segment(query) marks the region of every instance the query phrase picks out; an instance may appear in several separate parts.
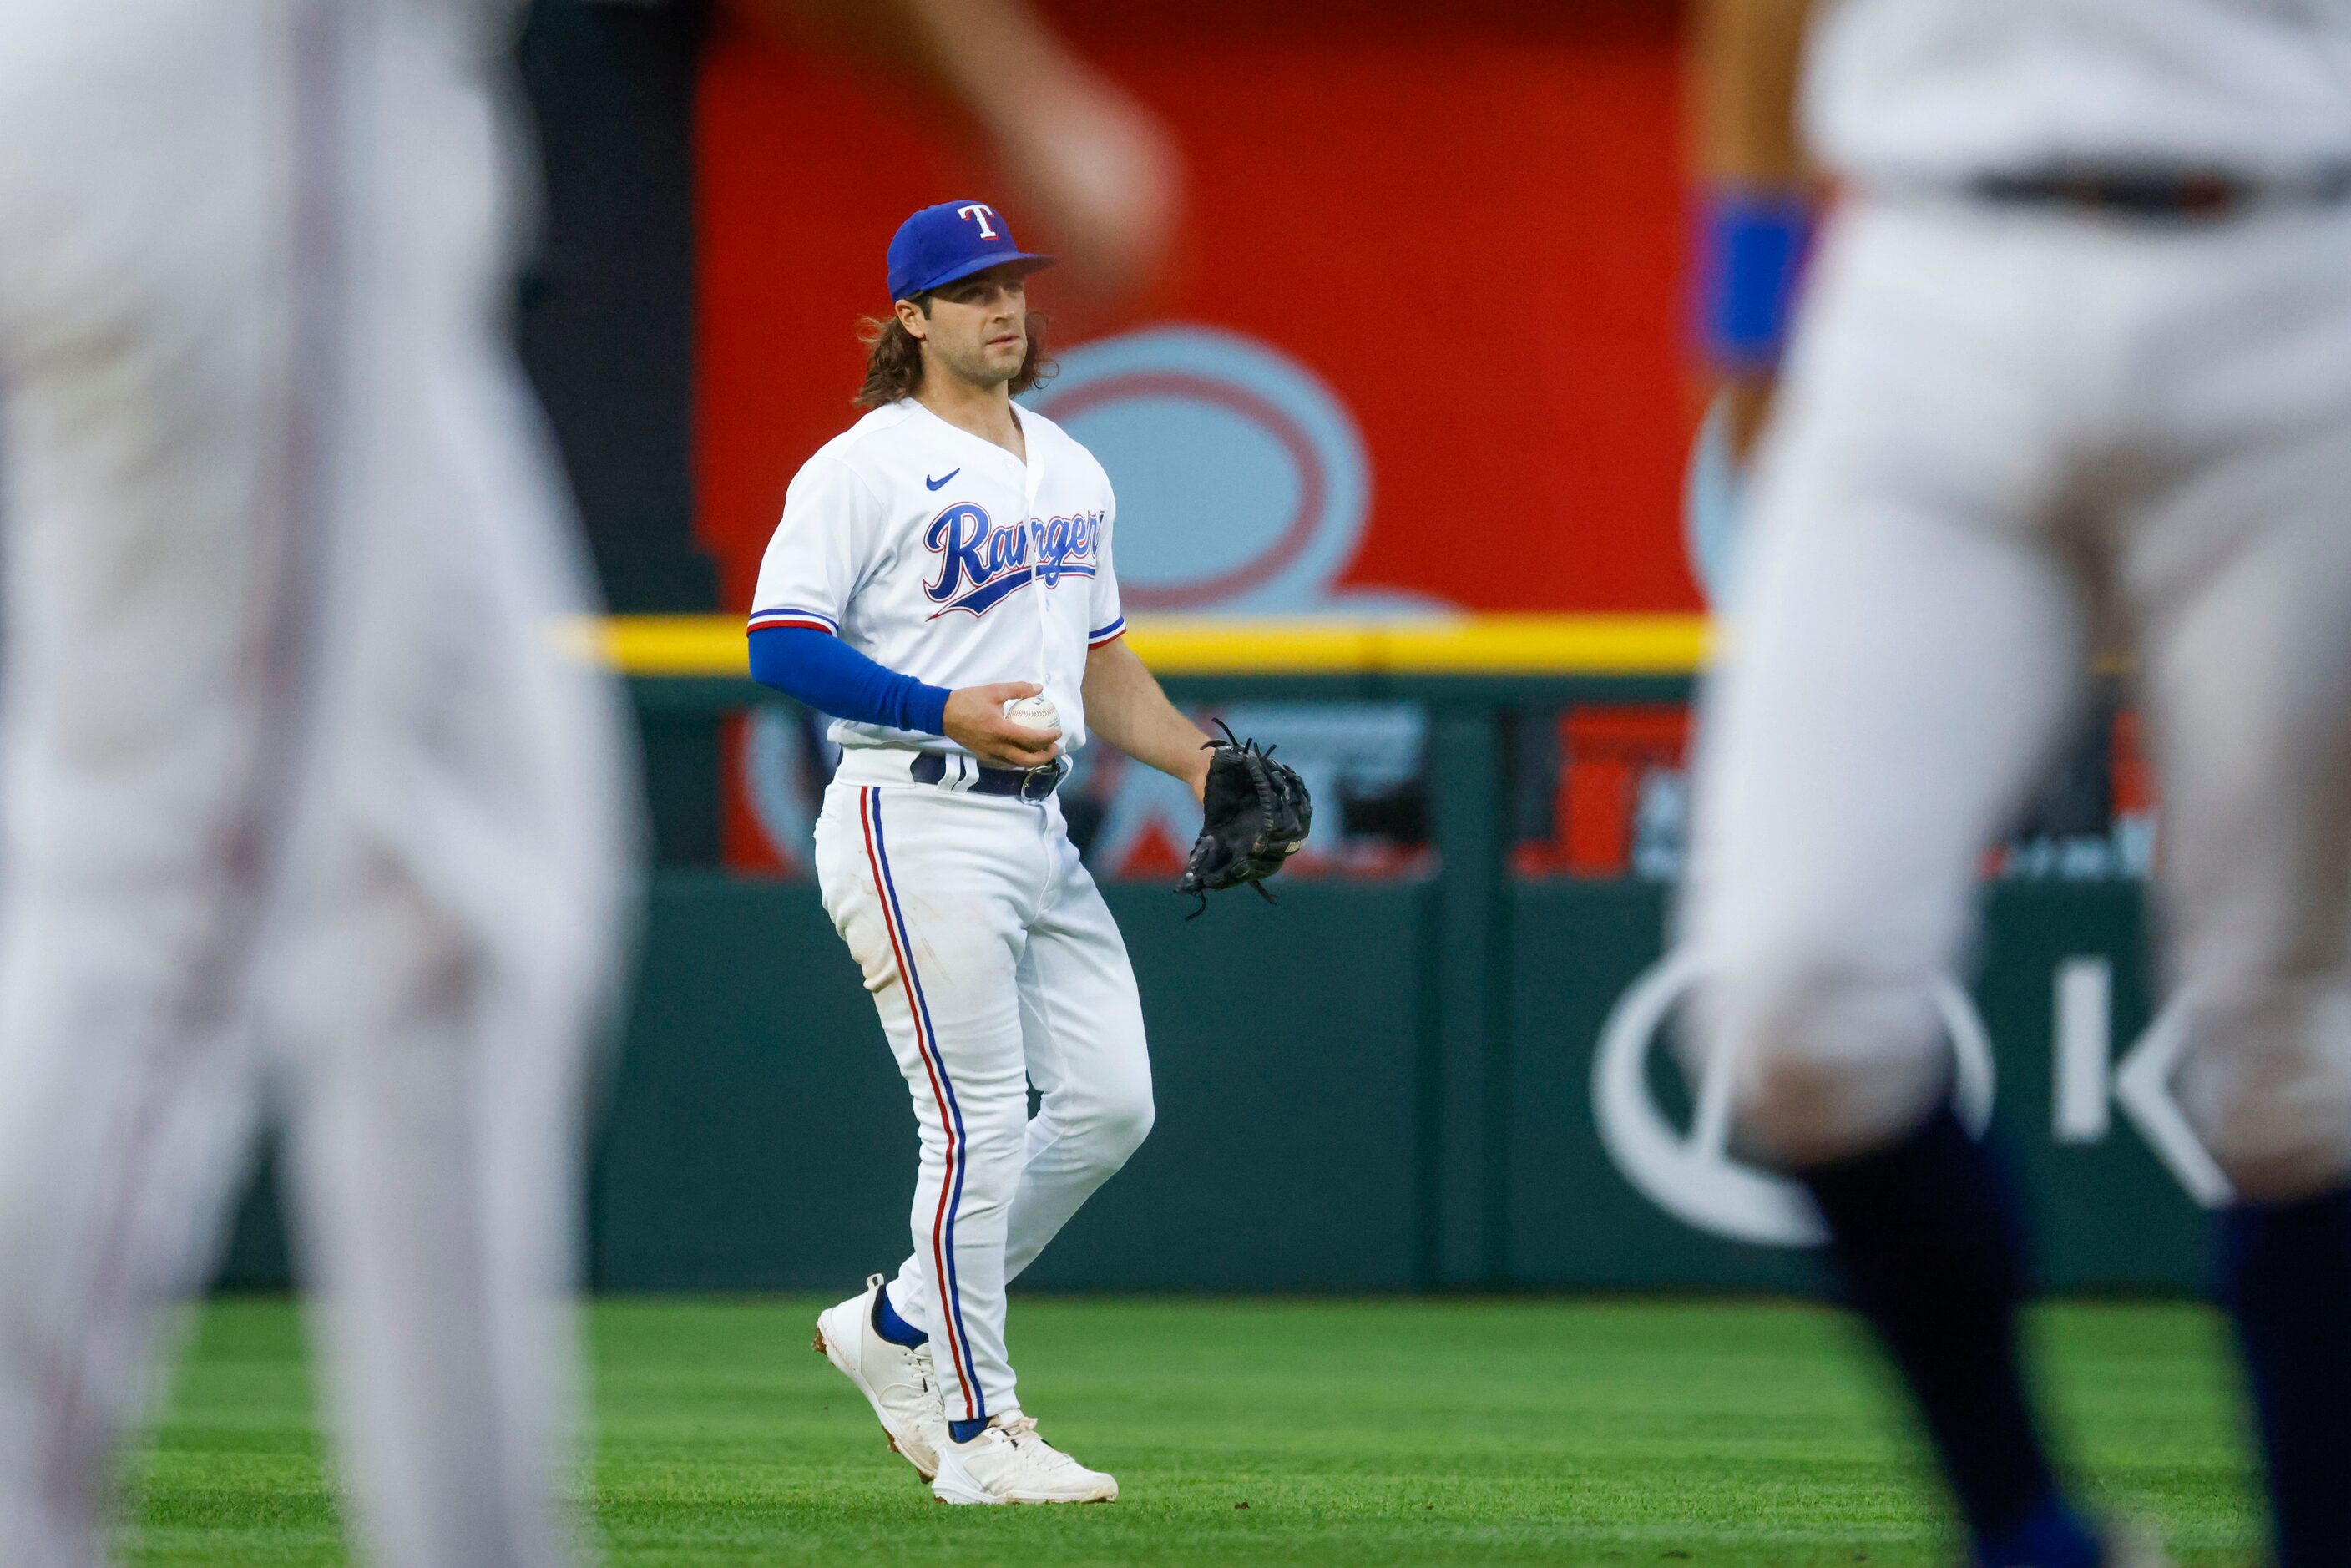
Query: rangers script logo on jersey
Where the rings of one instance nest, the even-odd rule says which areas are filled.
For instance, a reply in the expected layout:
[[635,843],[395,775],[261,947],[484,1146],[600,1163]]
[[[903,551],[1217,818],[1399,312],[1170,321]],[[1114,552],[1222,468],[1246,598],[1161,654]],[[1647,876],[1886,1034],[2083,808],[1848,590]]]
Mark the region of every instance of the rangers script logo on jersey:
[[1048,590],[1057,587],[1064,577],[1093,578],[1096,546],[1105,514],[1099,511],[1015,524],[994,525],[986,510],[974,503],[959,503],[940,513],[925,531],[925,549],[940,557],[937,579],[925,584],[926,596],[940,606],[932,618],[960,609],[979,616],[1031,581],[1041,580]]

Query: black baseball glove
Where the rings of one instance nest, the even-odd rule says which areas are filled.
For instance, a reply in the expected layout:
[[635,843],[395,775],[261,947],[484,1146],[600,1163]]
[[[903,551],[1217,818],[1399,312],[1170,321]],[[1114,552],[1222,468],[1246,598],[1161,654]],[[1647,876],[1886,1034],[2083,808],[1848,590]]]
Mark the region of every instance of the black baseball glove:
[[1250,741],[1237,741],[1228,727],[1218,721],[1225,738],[1206,743],[1212,755],[1205,789],[1204,823],[1175,891],[1200,899],[1190,919],[1206,910],[1206,894],[1249,883],[1270,902],[1271,896],[1262,885],[1308,838],[1313,811],[1309,793],[1297,774]]

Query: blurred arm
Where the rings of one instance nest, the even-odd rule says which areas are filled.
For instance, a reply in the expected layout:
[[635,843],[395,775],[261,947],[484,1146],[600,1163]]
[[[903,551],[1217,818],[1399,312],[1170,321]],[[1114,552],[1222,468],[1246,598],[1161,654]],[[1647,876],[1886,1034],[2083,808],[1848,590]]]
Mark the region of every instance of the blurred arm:
[[1091,649],[1081,687],[1088,728],[1135,759],[1187,782],[1197,799],[1204,793],[1209,761],[1209,738],[1172,704],[1145,665],[1122,637]]
[[1165,260],[1176,216],[1177,156],[1158,120],[1124,90],[1083,61],[1026,0],[737,0],[740,7],[799,41],[809,41],[917,83],[930,100],[961,115],[988,141],[1025,209],[1035,213],[1065,262],[1083,286],[1108,296],[1133,293],[1150,282]]
[[1706,343],[1708,359],[1729,397],[1733,452],[1743,459],[1767,414],[1782,331],[1817,191],[1798,129],[1798,89],[1813,0],[1698,0],[1694,55],[1692,151],[1695,182],[1704,205]]
[[1694,140],[1698,178],[1703,184],[1801,193],[1809,187],[1811,174],[1797,126],[1797,98],[1804,41],[1814,0],[1700,0],[1695,49],[1697,127]]

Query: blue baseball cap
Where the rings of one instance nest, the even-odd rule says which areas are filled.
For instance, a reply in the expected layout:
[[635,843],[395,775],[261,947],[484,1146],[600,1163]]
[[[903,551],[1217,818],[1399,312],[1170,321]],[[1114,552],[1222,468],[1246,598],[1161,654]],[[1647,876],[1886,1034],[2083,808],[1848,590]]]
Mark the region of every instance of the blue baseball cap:
[[990,204],[975,201],[943,203],[919,210],[901,224],[887,251],[888,285],[893,301],[908,299],[985,270],[1009,263],[1028,263],[1030,270],[1053,264],[1052,256],[1021,251],[1013,240],[1004,218]]

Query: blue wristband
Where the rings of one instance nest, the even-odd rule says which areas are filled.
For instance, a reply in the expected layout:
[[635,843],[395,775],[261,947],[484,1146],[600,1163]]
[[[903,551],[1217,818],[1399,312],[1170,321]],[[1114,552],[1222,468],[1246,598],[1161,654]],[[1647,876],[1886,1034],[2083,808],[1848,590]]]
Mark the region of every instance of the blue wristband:
[[1793,193],[1718,190],[1706,197],[1702,217],[1700,329],[1707,354],[1720,368],[1731,371],[1769,371],[1776,366],[1785,347],[1799,278],[1815,223],[1812,204]]

